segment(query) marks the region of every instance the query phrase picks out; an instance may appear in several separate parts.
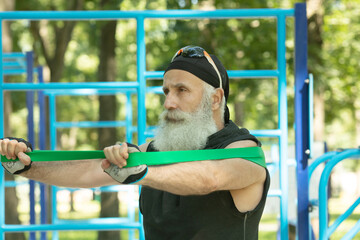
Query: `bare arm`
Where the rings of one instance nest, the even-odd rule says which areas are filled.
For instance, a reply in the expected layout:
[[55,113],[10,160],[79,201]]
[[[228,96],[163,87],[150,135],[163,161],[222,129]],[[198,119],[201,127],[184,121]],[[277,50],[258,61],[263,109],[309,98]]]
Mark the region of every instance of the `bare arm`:
[[[149,186],[153,188],[169,192],[180,195],[207,194],[214,191],[223,190],[235,190],[244,189],[257,183],[263,183],[265,179],[266,173],[264,168],[247,160],[239,158],[231,158],[233,159],[216,160],[182,163],[157,167],[149,167],[148,173],[144,179],[137,184]],[[253,142],[249,141],[241,141],[230,144],[227,148],[252,147],[257,145]]]
[[[107,185],[118,184],[118,182],[114,181],[111,177],[104,173],[101,167],[101,159],[95,160],[88,160],[49,162],[33,162],[30,169],[20,174],[22,176],[35,180],[49,184],[54,185],[68,187],[94,187]],[[0,140],[0,153],[10,159],[15,159],[17,156],[24,165],[29,165],[31,161],[30,157],[25,154],[27,147],[24,143],[13,140],[3,139],[5,140]]]
[[20,175],[21,175],[27,178],[42,182],[48,184],[65,187],[87,188],[119,184],[108,175],[104,173],[101,167],[101,159],[93,159],[91,160],[60,161],[58,162],[33,162],[31,168]]

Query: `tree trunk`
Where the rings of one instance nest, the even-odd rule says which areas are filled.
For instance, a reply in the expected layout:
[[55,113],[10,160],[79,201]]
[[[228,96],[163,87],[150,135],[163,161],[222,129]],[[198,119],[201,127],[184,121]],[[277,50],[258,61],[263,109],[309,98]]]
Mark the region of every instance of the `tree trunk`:
[[236,125],[240,127],[244,126],[244,105],[243,101],[241,101],[235,100],[234,105],[235,117],[235,121]]
[[[64,59],[67,47],[71,39],[72,34],[74,28],[76,24],[76,21],[64,21],[64,24],[60,27],[53,25],[55,34],[54,44],[49,44],[48,40],[48,36],[40,33],[47,33],[47,21],[30,21],[30,30],[35,42],[38,42],[40,46],[40,49],[37,49],[38,44],[34,44],[33,48],[35,52],[43,55],[46,61],[47,66],[50,72],[50,79],[47,79],[47,75],[44,75],[44,80],[52,82],[59,82],[62,76],[64,68]],[[78,0],[76,1],[68,1],[67,3],[66,10],[83,10],[84,0]],[[47,186],[46,191],[48,202],[47,210],[48,216],[47,217],[48,222],[51,222],[51,207],[52,209],[51,200],[52,196],[51,191],[51,186]],[[45,102],[45,111],[48,109],[48,100],[46,97]],[[49,129],[49,118],[46,118],[46,128]],[[46,139],[50,139],[48,130]],[[47,140],[47,150],[49,147],[49,143]],[[45,112],[45,117],[46,116],[49,115]],[[52,52],[51,49],[56,49]],[[43,29],[45,31],[40,31]]]
[[[54,30],[55,34],[55,44],[54,51],[52,52],[47,40],[47,36],[43,36],[40,32],[48,32],[46,31],[39,31],[43,28],[47,28],[47,21],[31,21],[30,26],[31,31],[35,41],[39,41],[41,50],[40,50],[43,55],[50,70],[50,82],[57,82],[61,79],[64,68],[64,61],[65,53],[72,36],[73,30],[76,24],[76,21],[65,21],[61,28],[56,25],[53,25]],[[83,10],[84,0],[78,0],[76,1],[69,2],[69,6],[67,10]]]
[[309,73],[313,73],[315,81],[314,84],[314,140],[317,141],[324,141],[325,131],[325,105],[323,95],[325,89],[325,85],[327,84],[325,79],[322,79],[322,75],[319,71],[317,66],[323,66],[323,60],[321,54],[321,50],[323,47],[322,29],[324,12],[323,7],[323,0],[308,0],[307,3],[308,25],[308,41],[309,49],[308,53],[309,57]]
[[[19,200],[16,194],[16,188],[10,187],[5,189],[5,224],[21,224],[20,219],[19,221],[18,204]],[[11,128],[9,118],[12,112],[11,96],[10,92],[5,92],[4,97],[4,136],[11,136]],[[12,41],[10,27],[10,22],[6,22],[2,21],[3,36],[3,52],[12,52]],[[15,4],[14,0],[9,0],[5,1],[0,1],[0,11],[13,11],[15,8]],[[24,240],[25,238],[24,233],[6,233],[6,240]],[[14,175],[12,175],[5,173],[5,181],[14,181]]]
[[318,93],[314,93],[314,119],[313,124],[314,128],[314,140],[317,141],[324,141],[325,137],[324,135],[325,133],[325,103],[322,91]]
[[354,107],[355,125],[355,130],[356,136],[355,143],[354,147],[360,146],[360,98],[356,98],[355,102],[354,103]]
[[[99,81],[115,81],[116,74],[115,57],[115,51],[116,41],[115,36],[117,21],[101,22],[102,27],[101,32],[99,50],[100,48],[100,62],[98,72]],[[119,217],[119,201],[116,192],[101,192],[101,208],[100,217]],[[112,121],[116,119],[116,98],[113,94],[108,96],[99,96],[100,105],[99,116],[99,121]],[[112,128],[99,128],[98,135],[99,133],[99,147],[102,149],[107,146],[114,145],[117,139],[116,130]],[[98,240],[105,240],[109,239],[116,240],[120,239],[119,231],[100,231],[98,234]]]

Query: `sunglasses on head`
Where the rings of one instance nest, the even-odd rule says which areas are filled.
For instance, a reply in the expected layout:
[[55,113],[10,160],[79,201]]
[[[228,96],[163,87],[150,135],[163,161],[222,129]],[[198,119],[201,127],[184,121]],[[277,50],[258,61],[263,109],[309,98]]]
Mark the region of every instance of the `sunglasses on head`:
[[212,66],[216,72],[218,76],[220,83],[220,88],[222,88],[222,79],[218,69],[216,66],[216,65],[211,57],[203,48],[195,46],[189,46],[182,48],[176,52],[171,61],[172,63],[176,57],[182,55],[183,57],[194,58],[200,58],[205,57],[207,60]]

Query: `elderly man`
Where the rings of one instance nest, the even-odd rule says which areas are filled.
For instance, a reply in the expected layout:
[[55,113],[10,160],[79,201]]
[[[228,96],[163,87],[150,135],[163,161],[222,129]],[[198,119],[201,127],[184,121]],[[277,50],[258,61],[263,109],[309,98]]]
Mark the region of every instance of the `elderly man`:
[[261,146],[260,142],[245,129],[237,127],[229,118],[229,113],[226,103],[229,93],[229,80],[226,70],[216,56],[210,55],[201,47],[188,46],[181,49],[176,53],[164,74],[163,89],[165,96],[164,111],[160,118],[159,127],[154,140],[138,147],[130,144],[114,145],[104,149],[106,159],[50,163],[38,162],[31,163],[31,159],[24,152],[29,151],[29,143],[21,139],[7,138],[0,140],[1,154],[14,159],[18,157],[20,161],[2,164],[8,172],[50,184],[69,187],[92,187],[119,184],[138,184],[143,186],[140,198],[140,209],[144,218],[145,238],[151,240],[170,239],[189,240],[187,239],[221,240],[258,239],[258,226],[263,211],[270,182],[269,174],[266,168],[247,160],[240,158],[179,163],[159,166],[149,166],[143,165],[124,169],[130,153],[134,151],[150,152],[155,151],[165,151],[238,148]]

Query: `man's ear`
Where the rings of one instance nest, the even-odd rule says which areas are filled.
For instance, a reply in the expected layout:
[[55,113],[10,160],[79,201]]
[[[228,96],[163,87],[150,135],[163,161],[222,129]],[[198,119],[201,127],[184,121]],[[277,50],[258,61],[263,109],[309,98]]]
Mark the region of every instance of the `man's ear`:
[[224,94],[224,90],[221,88],[216,88],[214,94],[212,96],[212,110],[216,110],[220,108],[222,99],[223,99]]

